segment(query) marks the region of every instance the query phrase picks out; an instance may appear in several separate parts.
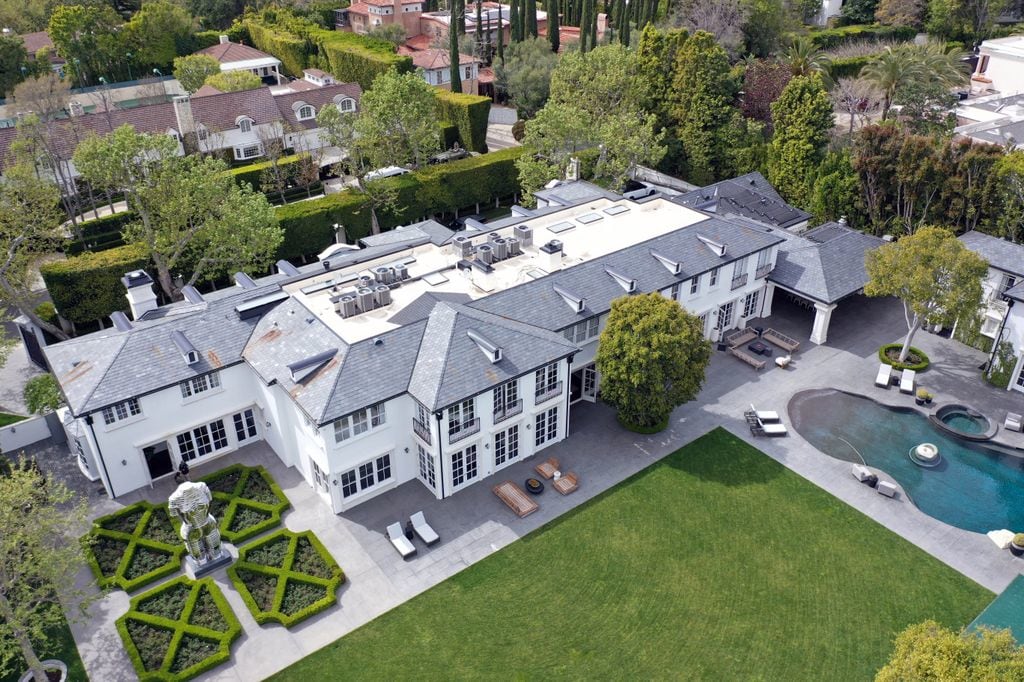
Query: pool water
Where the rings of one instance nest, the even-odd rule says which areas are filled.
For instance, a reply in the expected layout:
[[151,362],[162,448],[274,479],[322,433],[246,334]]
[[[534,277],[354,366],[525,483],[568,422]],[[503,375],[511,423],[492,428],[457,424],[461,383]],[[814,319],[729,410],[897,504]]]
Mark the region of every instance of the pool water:
[[956,412],[948,415],[941,420],[952,428],[963,433],[981,433],[987,430],[988,425],[962,412]]
[[[916,506],[926,513],[950,525],[980,533],[1003,528],[1024,533],[1024,459],[959,439],[933,426],[926,417],[912,410],[888,408],[868,399],[832,389],[799,392],[790,403],[789,409],[794,428],[819,450],[836,458],[853,462],[861,461],[888,474],[902,486]],[[917,466],[908,455],[911,448],[926,442],[937,444],[941,458],[939,465],[932,468]]]

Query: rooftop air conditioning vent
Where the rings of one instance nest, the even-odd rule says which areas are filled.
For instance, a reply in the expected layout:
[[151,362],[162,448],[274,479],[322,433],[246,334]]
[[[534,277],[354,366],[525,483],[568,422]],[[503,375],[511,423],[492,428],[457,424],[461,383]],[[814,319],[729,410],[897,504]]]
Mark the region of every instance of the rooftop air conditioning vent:
[[518,225],[513,228],[514,237],[519,240],[519,241],[523,247],[528,247],[533,245],[533,231],[532,227],[524,225]]

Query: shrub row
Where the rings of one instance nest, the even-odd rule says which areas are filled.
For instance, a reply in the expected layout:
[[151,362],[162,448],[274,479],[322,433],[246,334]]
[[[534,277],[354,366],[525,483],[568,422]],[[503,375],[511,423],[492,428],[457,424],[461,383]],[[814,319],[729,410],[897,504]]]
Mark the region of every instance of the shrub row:
[[[247,183],[257,192],[261,191],[262,177],[262,173],[274,165],[269,161],[263,161],[233,168],[227,171],[227,174],[231,176],[237,184],[241,186]],[[297,155],[288,155],[278,159],[277,163],[284,173],[291,171],[288,167],[298,162],[301,158]]]
[[220,30],[215,29],[197,32],[192,35],[196,45],[195,51],[218,44],[220,35],[227,35],[231,42],[239,42],[251,44],[251,38],[249,33],[248,26],[240,22],[236,22],[228,28]]
[[301,78],[303,70],[308,66],[308,59],[312,51],[307,41],[286,31],[269,26],[257,21],[246,22],[252,42],[258,49],[273,55],[281,60],[284,71],[291,76]]
[[885,40],[904,41],[913,39],[917,32],[913,27],[901,26],[859,25],[851,25],[835,28],[831,28],[811,31],[807,34],[814,46],[823,50],[831,49],[847,42],[864,41],[881,41]]
[[858,77],[861,71],[873,58],[873,56],[857,56],[853,57],[838,58],[831,60],[829,67],[829,74],[833,80],[838,80],[842,78],[854,78]]
[[148,266],[149,262],[145,246],[137,244],[108,249],[98,253],[86,253],[61,261],[56,261],[43,265],[40,270],[47,289],[56,308],[64,318],[74,323],[88,323],[107,316],[114,311],[126,309],[125,292],[119,280],[127,272]]
[[319,54],[317,62],[320,67],[330,72],[341,82],[357,82],[364,90],[370,88],[374,79],[379,75],[393,68],[400,73],[410,72],[414,70],[411,57],[397,54],[394,47],[391,43],[350,32],[332,31],[317,28],[311,35],[317,46]]
[[896,361],[889,357],[889,353],[894,353],[897,357],[902,348],[903,343],[892,343],[881,346],[878,352],[879,361],[891,365],[894,369],[901,370],[907,369],[917,371],[922,371],[928,367],[930,363],[928,356],[918,348],[911,346],[909,349],[908,361],[912,356],[917,356],[921,361],[914,363],[909,362],[903,363]]
[[[130,592],[149,583],[177,572],[180,568],[180,561],[186,550],[182,542],[171,543],[165,529],[156,528],[157,524],[163,525],[167,519],[160,514],[166,514],[166,506],[141,501],[109,515],[95,519],[92,530],[82,539],[86,544],[86,558],[101,588],[114,587]],[[142,559],[141,553],[165,555],[167,560],[142,574],[131,578],[130,571],[134,561]],[[122,551],[113,571],[105,570],[101,563],[101,554],[109,547],[122,546]],[[171,527],[176,529],[176,525],[171,521]]]
[[463,147],[472,151],[483,153],[487,151],[486,139],[489,113],[491,102],[489,98],[475,95],[458,93],[437,89],[436,94],[440,119],[456,127]]
[[[259,542],[240,548],[238,561],[226,570],[229,577],[258,624],[276,622],[288,628],[334,605],[337,599],[337,588],[346,580],[343,571],[312,531],[296,532],[282,529]],[[324,596],[292,609],[283,603],[290,583],[295,583],[294,590],[304,586]],[[281,553],[279,565],[271,565],[258,557],[267,552],[269,546],[287,541],[287,549]],[[250,588],[256,581],[266,581],[267,588],[273,585],[274,592],[268,603],[258,605],[257,598],[263,601],[268,595],[255,596]],[[311,550],[315,556],[304,556],[301,563],[297,561],[301,540],[306,552]]]
[[[269,473],[262,466],[250,467],[240,464],[234,464],[200,479],[211,489],[215,504],[219,501],[221,509],[219,524],[222,538],[232,543],[238,544],[273,527],[281,525],[281,514],[291,506],[288,499]],[[236,517],[241,522],[242,515],[252,520],[236,525]],[[255,490],[261,494],[247,494],[246,490]]]
[[[116,620],[116,627],[123,641],[129,657],[141,681],[184,682],[214,668],[231,659],[230,647],[242,632],[241,625],[212,577],[194,581],[183,576],[130,600],[130,611]],[[222,618],[215,628],[191,622],[200,599],[204,599],[203,609],[209,608],[206,598],[210,599]],[[211,654],[184,668],[179,656],[189,656],[188,644],[195,641],[212,643],[215,647]],[[174,609],[181,608],[176,618],[156,614],[150,605],[161,601],[171,602]],[[184,588],[189,590],[182,606],[177,603],[178,594]],[[147,664],[147,660],[155,653],[161,662],[157,665]],[[137,633],[138,643],[132,635],[133,631]],[[153,633],[148,638],[143,633]]]

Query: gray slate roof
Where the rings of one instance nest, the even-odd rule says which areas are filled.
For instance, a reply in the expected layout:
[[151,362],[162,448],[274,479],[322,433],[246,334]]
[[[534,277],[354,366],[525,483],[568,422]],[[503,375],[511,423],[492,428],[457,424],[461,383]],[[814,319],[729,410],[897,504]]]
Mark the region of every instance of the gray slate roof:
[[1024,302],[1024,280],[1004,292],[1003,296],[1015,299],[1013,300]]
[[359,240],[360,244],[365,247],[372,246],[381,246],[409,242],[432,243],[438,246],[446,244],[455,235],[454,231],[432,219],[423,222],[397,227],[392,230],[365,237]]
[[[626,294],[624,290],[605,270],[611,269],[637,280],[637,290],[643,292],[658,291],[783,241],[780,231],[727,221],[713,217],[698,224],[559,271],[548,276],[513,287],[472,302],[471,307],[516,319],[544,329],[558,331],[587,318],[609,311],[613,300]],[[577,314],[553,288],[558,285],[585,299],[585,311]],[[675,276],[649,252],[653,249],[665,256],[682,263],[682,274]],[[727,246],[726,256],[718,257],[697,236],[702,235]],[[728,280],[718,286],[730,286]],[[727,271],[721,276],[728,277],[732,274]]]
[[786,228],[809,219],[809,214],[786,203],[776,191],[760,173],[754,172],[737,178],[726,180],[671,198],[675,203],[725,216],[731,214],[756,220],[773,226]]
[[567,181],[559,184],[554,187],[542,189],[534,192],[536,198],[564,207],[577,205],[598,198],[607,198],[613,200],[618,200],[622,197],[589,182],[583,181]]
[[776,266],[769,276],[770,280],[801,295],[825,303],[833,303],[862,289],[868,279],[865,264],[865,254],[883,244],[883,240],[848,228],[838,223],[827,223],[797,236],[792,236],[780,245]]
[[[479,393],[577,351],[578,347],[560,335],[543,329],[457,304],[438,303],[427,320],[418,358],[409,383],[409,393],[429,409],[437,410],[459,400]],[[476,331],[501,348],[503,359],[493,364],[469,335],[470,330]]]
[[405,307],[392,315],[387,321],[397,325],[405,325],[428,318],[435,305],[439,302],[460,303],[466,303],[472,300],[470,296],[466,294],[447,292],[427,292],[416,298]]
[[968,248],[984,258],[990,266],[1008,273],[1024,277],[1024,245],[1018,244],[976,231],[970,231],[958,237]]
[[[173,309],[157,319],[136,321],[132,330],[123,332],[110,329],[44,347],[44,352],[74,414],[78,415],[164,388],[189,378],[240,362],[243,349],[258,319],[241,320],[233,308],[241,302],[279,290],[276,283],[246,290],[232,288],[233,295]],[[200,353],[200,362],[191,366],[187,365],[171,336],[175,330],[181,330]]]

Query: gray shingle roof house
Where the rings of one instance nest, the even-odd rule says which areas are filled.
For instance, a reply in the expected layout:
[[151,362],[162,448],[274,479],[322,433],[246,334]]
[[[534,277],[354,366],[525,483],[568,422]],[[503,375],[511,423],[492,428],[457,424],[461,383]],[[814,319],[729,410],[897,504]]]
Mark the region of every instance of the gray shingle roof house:
[[363,239],[359,249],[335,249],[322,261],[299,267],[280,262],[278,274],[258,279],[236,276],[236,286],[157,308],[149,276],[133,272],[124,280],[135,321],[117,315],[115,327],[43,349],[68,402],[62,418],[82,470],[117,496],[170,474],[179,461],[205,461],[261,438],[338,513],[414,477],[440,499],[567,436],[568,413],[575,402],[596,400],[600,382],[593,358],[599,333],[614,299],[640,292],[661,292],[699,316],[710,339],[759,315],[774,286],[767,279],[781,249],[796,237],[758,222],[705,214],[656,196],[630,200],[585,183],[568,183],[545,189],[551,205],[458,234],[431,220]]
[[982,256],[993,268],[1024,278],[1024,245],[1015,243],[974,230],[959,236],[959,238],[969,249]]
[[770,281],[801,295],[819,302],[832,304],[863,289],[868,280],[865,264],[865,257],[868,252],[884,244],[882,239],[853,230],[839,223],[827,223],[800,235],[790,237],[780,246],[779,257],[775,268],[769,276]]
[[787,229],[798,229],[806,225],[810,217],[808,213],[786,203],[766,179],[759,172],[753,172],[746,175],[726,180],[676,196],[672,200],[682,205],[723,216],[733,215],[752,219],[776,227]]

